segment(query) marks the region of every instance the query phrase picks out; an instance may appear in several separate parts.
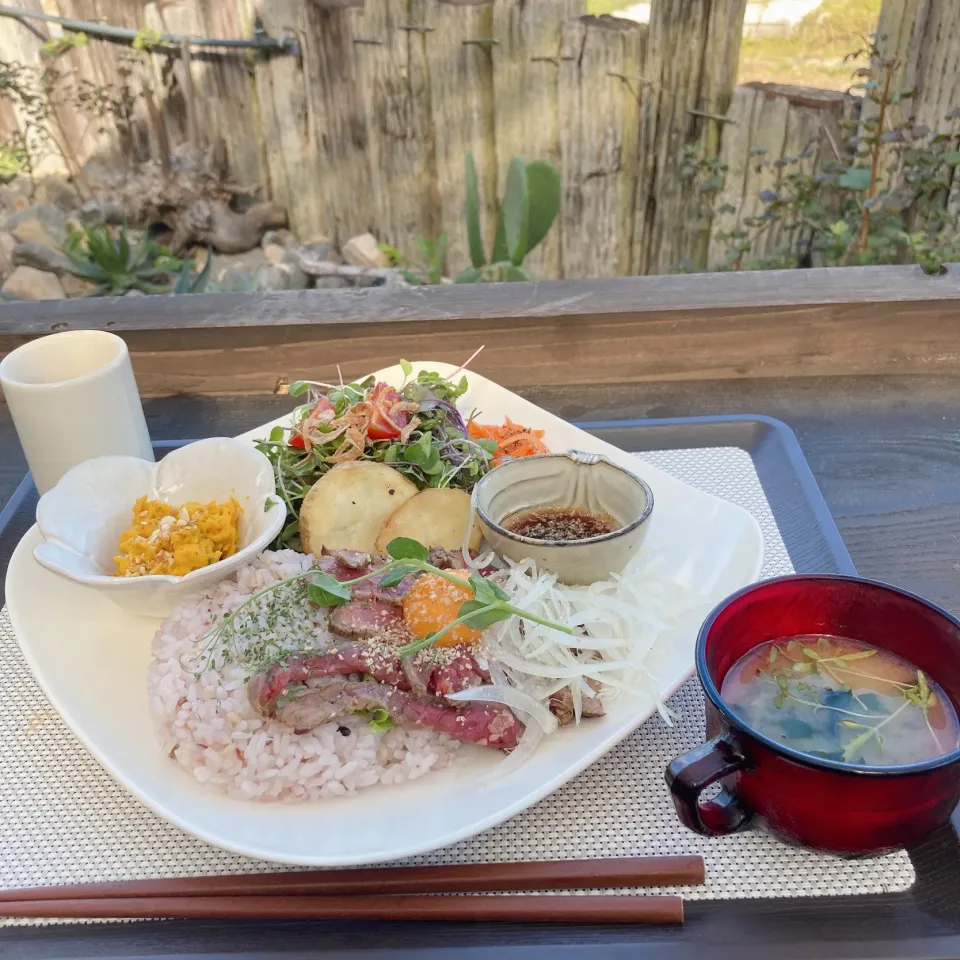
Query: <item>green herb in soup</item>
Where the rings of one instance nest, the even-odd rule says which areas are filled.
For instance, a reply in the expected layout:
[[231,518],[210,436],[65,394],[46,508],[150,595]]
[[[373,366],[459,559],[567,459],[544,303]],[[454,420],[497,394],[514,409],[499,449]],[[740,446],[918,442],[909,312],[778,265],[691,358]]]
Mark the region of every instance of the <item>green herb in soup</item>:
[[733,712],[751,727],[778,742],[815,757],[869,766],[888,766],[921,762],[950,752],[960,747],[960,722],[948,697],[930,677],[907,661],[867,643],[846,638],[806,635],[765,643],[751,650],[727,671],[720,693]]

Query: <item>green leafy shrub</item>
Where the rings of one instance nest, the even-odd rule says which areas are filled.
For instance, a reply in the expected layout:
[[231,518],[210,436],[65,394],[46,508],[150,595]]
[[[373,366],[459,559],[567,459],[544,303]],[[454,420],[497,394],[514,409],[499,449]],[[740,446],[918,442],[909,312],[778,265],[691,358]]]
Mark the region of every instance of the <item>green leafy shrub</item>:
[[0,183],[5,183],[23,171],[26,161],[24,148],[15,141],[0,143]]
[[[869,53],[870,66],[857,69],[851,89],[861,91],[864,105],[873,105],[860,120],[846,123],[848,156],[822,164],[818,173],[811,173],[806,162],[813,154],[812,145],[797,155],[768,159],[762,149],[753,150],[757,172],[774,171],[774,185],[758,195],[763,207],[757,216],[745,218],[737,230],[712,232],[726,252],[721,270],[918,263],[926,272],[940,273],[945,262],[960,259],[960,231],[955,190],[955,170],[960,164],[960,108],[944,115],[944,129],[937,132],[908,118],[891,123],[892,109],[915,96],[915,91],[893,92],[893,80],[898,62],[881,59],[875,45],[850,57]],[[708,209],[722,187],[726,166],[695,148],[683,156],[682,174],[696,181]],[[759,238],[776,227],[781,237],[778,249],[768,257],[750,259]]]
[[443,281],[444,269],[449,242],[448,233],[443,233],[436,240],[420,237],[416,240],[421,256],[421,262],[414,261],[406,257],[396,246],[386,243],[380,243],[379,248],[388,258],[392,267],[404,267],[403,278],[412,285],[430,284],[435,286]]

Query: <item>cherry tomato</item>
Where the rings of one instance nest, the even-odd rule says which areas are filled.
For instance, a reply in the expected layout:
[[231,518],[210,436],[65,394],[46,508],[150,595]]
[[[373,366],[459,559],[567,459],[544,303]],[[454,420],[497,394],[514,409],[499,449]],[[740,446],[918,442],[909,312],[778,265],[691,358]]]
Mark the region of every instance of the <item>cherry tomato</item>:
[[409,415],[405,410],[391,416],[391,410],[395,404],[403,402],[401,396],[395,389],[384,383],[377,383],[370,394],[369,401],[373,408],[367,432],[368,436],[371,440],[391,440],[399,437],[402,430],[408,423]]
[[288,446],[298,449],[305,449],[305,443],[302,431],[304,423],[316,418],[320,414],[334,409],[332,403],[325,397],[321,397],[311,411],[295,428],[288,442]]

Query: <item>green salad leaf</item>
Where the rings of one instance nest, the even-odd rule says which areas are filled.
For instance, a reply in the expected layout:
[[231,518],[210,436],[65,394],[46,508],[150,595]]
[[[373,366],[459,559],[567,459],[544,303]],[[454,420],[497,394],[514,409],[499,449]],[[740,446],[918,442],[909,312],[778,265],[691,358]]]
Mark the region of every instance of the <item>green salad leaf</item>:
[[394,560],[411,559],[426,561],[429,554],[428,549],[422,544],[412,538],[398,537],[388,543],[386,549],[389,556]]
[[351,592],[349,586],[346,586],[328,574],[319,573],[309,582],[308,595],[311,602],[324,607],[341,605],[351,599]]

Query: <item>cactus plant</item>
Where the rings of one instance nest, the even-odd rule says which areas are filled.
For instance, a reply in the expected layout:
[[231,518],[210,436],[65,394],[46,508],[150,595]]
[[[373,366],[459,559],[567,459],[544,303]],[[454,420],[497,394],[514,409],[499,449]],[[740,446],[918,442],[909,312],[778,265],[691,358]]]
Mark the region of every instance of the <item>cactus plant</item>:
[[522,265],[526,255],[543,240],[559,213],[561,190],[559,171],[550,163],[540,160],[528,164],[519,158],[514,158],[508,168],[503,199],[499,208],[493,248],[488,262],[483,247],[476,169],[472,153],[468,152],[466,159],[466,193],[465,212],[468,242],[472,265],[461,271],[455,279],[456,283],[496,282],[528,280],[532,279]]

